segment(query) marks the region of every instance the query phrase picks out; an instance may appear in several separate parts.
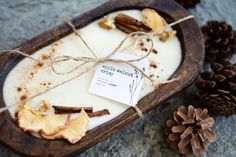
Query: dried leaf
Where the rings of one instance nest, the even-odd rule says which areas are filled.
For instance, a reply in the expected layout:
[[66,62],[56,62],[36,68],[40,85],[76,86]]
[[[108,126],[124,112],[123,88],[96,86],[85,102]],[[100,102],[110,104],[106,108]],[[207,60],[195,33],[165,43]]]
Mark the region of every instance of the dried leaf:
[[115,26],[112,19],[108,17],[105,17],[101,19],[98,23],[99,26],[104,29],[109,30],[116,28],[115,27]]
[[174,30],[170,30],[172,31],[165,31],[160,34],[161,35],[157,34],[159,35],[159,39],[163,42],[167,41],[169,39],[173,38],[176,34],[177,32]]
[[45,101],[43,101],[38,107],[37,111],[42,112],[46,112],[51,109],[51,106]]

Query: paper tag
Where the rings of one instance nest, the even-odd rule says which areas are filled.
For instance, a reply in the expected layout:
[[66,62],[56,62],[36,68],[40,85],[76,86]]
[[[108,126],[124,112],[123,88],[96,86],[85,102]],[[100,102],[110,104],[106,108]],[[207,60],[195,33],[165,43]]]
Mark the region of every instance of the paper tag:
[[[141,74],[141,73],[131,66],[124,63],[112,63],[108,62],[110,63],[105,63],[98,65],[91,83],[89,89],[89,93],[90,93],[107,98],[126,104],[131,106],[135,106],[137,104],[138,98],[141,88],[143,84],[144,78]],[[123,53],[117,53],[111,58],[117,59],[128,60],[132,59],[136,59],[139,57]],[[148,62],[146,58],[142,60],[137,62],[132,63],[141,69],[145,72],[147,69]]]

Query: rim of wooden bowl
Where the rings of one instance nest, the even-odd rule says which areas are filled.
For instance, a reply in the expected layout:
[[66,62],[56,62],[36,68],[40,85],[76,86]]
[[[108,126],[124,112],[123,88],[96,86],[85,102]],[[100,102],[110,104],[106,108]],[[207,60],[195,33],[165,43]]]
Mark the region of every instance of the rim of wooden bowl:
[[[20,154],[30,156],[40,156],[44,157],[48,156],[52,157],[57,156],[68,156],[82,152],[98,143],[138,118],[137,114],[133,108],[129,108],[128,110],[112,120],[97,127],[86,133],[86,136],[81,139],[77,144],[72,145],[64,140],[55,140],[51,141],[35,138],[23,132],[16,124],[8,112],[0,114],[0,141]],[[180,41],[183,54],[182,63],[172,77],[179,77],[178,80],[168,84],[161,85],[159,88],[147,95],[138,102],[138,106],[141,111],[145,113],[158,106],[164,101],[180,92],[184,88],[185,88],[191,84],[197,76],[203,63],[204,57],[203,41],[200,29],[194,19],[191,19],[187,21],[179,24],[174,28],[177,29],[177,34]],[[102,17],[107,14],[114,11],[126,9],[133,9],[152,8],[156,10],[168,21],[175,21],[190,14],[183,8],[175,2],[171,0],[134,0],[130,1],[122,0],[114,1],[112,0],[94,9],[72,19],[72,23],[78,28],[85,26],[91,22]],[[41,34],[19,46],[15,48],[29,54],[31,54],[40,49],[73,32],[66,23],[57,26],[48,31]],[[22,57],[13,55],[11,56],[1,56],[0,70],[0,106],[4,107],[3,94],[2,90],[4,81],[8,73]]]

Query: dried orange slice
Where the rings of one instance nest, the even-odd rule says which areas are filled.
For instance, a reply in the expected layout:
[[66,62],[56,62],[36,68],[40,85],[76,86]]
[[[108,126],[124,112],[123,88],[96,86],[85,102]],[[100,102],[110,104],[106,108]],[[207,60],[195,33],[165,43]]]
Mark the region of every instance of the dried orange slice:
[[55,134],[49,136],[43,133],[41,135],[43,138],[48,139],[59,139],[63,138],[68,140],[70,143],[74,144],[78,142],[86,133],[89,122],[89,118],[86,112],[82,109],[81,112],[78,117],[77,117],[69,122],[67,127],[61,130]]
[[56,133],[57,132],[61,129],[65,128],[67,126],[69,119],[70,121],[70,116],[68,115],[41,115],[37,112],[36,112],[31,108],[26,105],[21,105],[16,113],[16,117],[19,127],[23,129],[26,133],[26,131],[35,132],[41,132],[47,135],[51,135]]

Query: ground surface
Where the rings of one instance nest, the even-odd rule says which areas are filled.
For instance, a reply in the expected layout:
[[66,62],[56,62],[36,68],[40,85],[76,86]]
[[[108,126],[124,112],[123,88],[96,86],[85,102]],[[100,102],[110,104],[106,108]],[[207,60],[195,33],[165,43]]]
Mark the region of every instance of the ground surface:
[[[49,29],[54,26],[63,22],[64,20],[80,14],[101,4],[108,0],[72,0],[68,1],[62,0],[56,0],[52,1],[44,0],[0,0],[0,50],[6,49],[14,47],[31,38]],[[185,94],[186,96],[187,91],[183,91],[180,95],[170,100],[170,103],[165,104],[145,115],[144,119],[140,119],[126,127],[109,138],[83,153],[81,156],[95,157],[99,156],[104,157],[108,156],[141,157],[168,157],[179,156],[167,148],[167,147],[163,133],[164,127],[164,122],[177,107],[180,103],[186,103]],[[202,156],[211,157],[232,157],[236,156],[236,116],[232,116],[227,118],[223,117],[216,118],[216,124],[214,128],[217,135],[217,142],[210,146],[207,152]],[[234,8],[236,5],[236,0],[200,0],[203,2],[195,8],[189,11],[195,16],[201,26],[203,24],[209,19],[225,20],[236,28],[236,11]],[[0,144],[0,157],[19,157],[19,156],[4,146]]]

